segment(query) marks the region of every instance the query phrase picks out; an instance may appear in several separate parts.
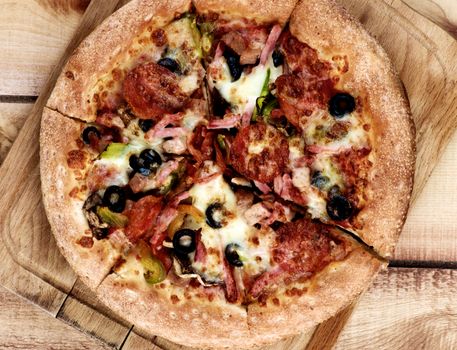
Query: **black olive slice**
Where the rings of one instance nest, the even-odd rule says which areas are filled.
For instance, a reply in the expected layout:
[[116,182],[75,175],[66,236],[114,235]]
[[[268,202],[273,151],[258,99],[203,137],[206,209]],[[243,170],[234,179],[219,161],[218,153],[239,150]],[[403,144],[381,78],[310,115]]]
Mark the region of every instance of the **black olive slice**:
[[337,195],[341,195],[341,190],[338,185],[333,185],[328,191],[328,198],[332,198],[332,197]]
[[215,202],[208,206],[205,212],[206,218],[206,222],[210,227],[218,229],[222,227],[223,225],[223,218],[225,214],[225,210],[222,204],[218,202]]
[[180,67],[177,61],[171,58],[167,57],[160,59],[157,63],[162,66],[166,68],[172,72],[179,72],[179,69]]
[[109,230],[108,228],[101,228],[93,227],[92,229],[92,233],[95,239],[100,240],[105,238],[108,236]]
[[214,88],[211,94],[212,111],[215,116],[218,116],[223,117],[226,113],[226,109],[230,108],[230,104],[222,97],[219,91],[215,88]]
[[117,186],[109,186],[105,191],[102,202],[104,206],[108,207],[112,211],[118,213],[122,212],[125,209],[126,199],[125,191],[121,187]]
[[174,233],[173,239],[173,247],[176,252],[182,254],[188,254],[192,252],[196,249],[195,235],[195,231],[188,229],[182,229]]
[[99,139],[100,139],[101,136],[99,131],[96,127],[92,126],[89,126],[84,129],[82,133],[82,138],[84,142],[84,143],[89,144],[91,143],[91,138],[95,137]]
[[152,127],[154,123],[153,124],[153,120],[149,119],[141,119],[137,121],[140,128],[143,132],[145,132],[149,131]]
[[322,174],[320,171],[317,171],[312,174],[311,185],[319,189],[324,189],[327,184],[328,184],[330,180],[327,176],[323,175]]
[[152,172],[162,164],[162,160],[160,156],[157,152],[152,149],[146,149],[141,152],[139,156],[135,155],[131,155],[129,159],[129,165],[134,171],[139,173],[145,176],[149,176]]
[[329,113],[337,119],[341,118],[355,110],[356,105],[354,97],[349,94],[345,93],[338,93],[331,98],[329,102]]
[[348,199],[343,196],[339,195],[333,195],[327,203],[326,209],[328,214],[331,219],[339,221],[345,220],[352,216],[353,210],[352,206]]
[[228,262],[232,265],[236,267],[241,267],[243,266],[243,262],[242,262],[238,253],[239,247],[240,246],[234,243],[231,243],[226,246],[225,251],[225,256]]
[[273,51],[272,56],[274,66],[277,67],[283,64],[284,62],[284,57],[281,51],[277,49]]
[[232,81],[237,81],[241,76],[243,69],[243,68],[240,63],[240,56],[237,54],[232,50],[228,48],[226,48],[224,52],[224,56],[226,60],[229,69],[232,76]]
[[152,167],[156,167],[161,165],[162,164],[162,160],[160,156],[155,150],[151,149],[144,149],[140,154],[139,159],[143,161],[146,166]]

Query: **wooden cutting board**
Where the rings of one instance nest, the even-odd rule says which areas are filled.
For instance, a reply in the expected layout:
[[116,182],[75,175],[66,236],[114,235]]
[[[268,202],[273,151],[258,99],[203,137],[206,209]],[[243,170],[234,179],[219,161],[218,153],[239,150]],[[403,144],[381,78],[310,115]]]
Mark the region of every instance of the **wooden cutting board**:
[[[116,347],[128,347],[149,342],[131,333],[133,326],[117,318],[95,300],[91,294],[78,280],[59,253],[51,236],[41,203],[38,166],[38,135],[40,111],[53,84],[54,75],[38,100],[0,171],[1,212],[0,216],[1,238],[0,253],[4,261],[0,269],[0,283],[42,307],[58,318],[71,323]],[[454,130],[457,123],[456,81],[457,71],[451,61],[457,52],[457,45],[449,36],[398,1],[372,0],[368,1],[344,0],[345,4],[379,40],[392,58],[401,76],[410,98],[418,132],[418,159],[414,199],[420,193]],[[345,324],[345,320],[351,317],[351,309],[319,327],[315,333],[311,332],[275,345],[274,349],[303,348],[325,348],[331,346]],[[86,35],[95,24],[115,8],[116,1],[93,0],[70,47],[74,47],[80,39]],[[153,342],[166,349],[178,347],[162,339],[152,338]],[[389,277],[385,274],[381,278]]]

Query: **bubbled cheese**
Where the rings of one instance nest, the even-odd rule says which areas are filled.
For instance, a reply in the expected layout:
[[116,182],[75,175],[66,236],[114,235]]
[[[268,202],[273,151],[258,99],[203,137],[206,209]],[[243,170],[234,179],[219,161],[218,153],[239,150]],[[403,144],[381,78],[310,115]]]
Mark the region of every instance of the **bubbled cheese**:
[[269,82],[271,83],[275,81],[277,77],[282,74],[282,66],[274,67],[271,57],[264,65],[259,65],[253,68],[249,73],[243,72],[241,76],[237,81],[233,82],[228,66],[224,57],[220,57],[218,61],[214,63],[219,67],[217,76],[210,77],[210,82],[220,93],[223,98],[231,104],[234,113],[238,113],[243,114],[250,106],[251,108],[255,105],[256,99],[260,96],[267,74],[269,68],[270,72]]
[[[273,239],[273,232],[261,232],[255,228],[248,225],[242,213],[239,212],[237,207],[236,196],[221,175],[208,182],[194,185],[189,191],[192,198],[194,206],[204,213],[209,205],[216,202],[221,203],[230,214],[226,216],[226,224],[222,227],[218,229],[213,228],[206,224],[206,222],[198,223],[201,228],[201,238],[207,252],[212,252],[207,257],[204,263],[198,262],[192,262],[192,268],[209,281],[218,281],[223,279],[224,275],[223,266],[221,263],[224,256],[225,247],[229,244],[233,243],[237,244],[240,248],[238,252],[244,265],[243,268],[245,272],[251,275],[256,275],[267,269],[269,265],[271,244]],[[252,242],[252,237],[257,237],[259,241],[257,245]]]

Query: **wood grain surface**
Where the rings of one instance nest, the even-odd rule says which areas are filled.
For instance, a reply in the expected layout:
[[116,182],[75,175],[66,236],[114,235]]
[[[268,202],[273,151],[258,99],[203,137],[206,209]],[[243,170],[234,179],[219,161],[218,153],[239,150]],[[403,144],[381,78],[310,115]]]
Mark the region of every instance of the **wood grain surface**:
[[45,312],[40,308],[35,305],[0,286],[0,349],[60,349],[64,350],[73,349],[109,349],[109,347],[101,341],[84,334],[72,327],[61,322]]
[[[446,75],[455,73],[448,61],[455,57],[456,43],[443,31],[409,8],[413,8],[452,34],[456,34],[457,2],[441,0],[368,1],[342,0],[345,4],[381,42],[394,60],[412,100],[418,129],[419,143],[433,140],[431,150],[420,155],[420,159],[443,156],[427,184],[425,184],[436,162],[418,163],[420,176],[417,180],[417,200],[411,211],[395,257],[402,263],[412,260],[426,263],[440,261],[446,266],[457,261],[457,246],[456,242],[457,184],[453,175],[457,169],[457,135],[450,137],[456,125],[455,120],[429,125],[430,114],[438,110],[456,116],[456,109],[439,110],[436,104],[441,101],[456,99],[455,80]],[[451,299],[453,271],[420,269],[405,270],[392,268],[378,279],[373,288],[361,300],[354,312],[350,310],[327,322],[316,331],[284,342],[269,349],[322,349],[322,338],[326,338],[327,346],[347,349],[384,348],[379,332],[388,340],[389,348],[410,348],[451,348],[456,339],[455,319],[456,308],[449,304]],[[84,330],[114,347],[131,349],[140,348],[153,348],[151,340],[165,349],[179,348],[162,339],[146,339],[98,304],[88,290],[77,281],[76,277],[57,252],[43,218],[40,203],[35,203],[33,213],[24,213],[12,223],[19,231],[23,220],[34,229],[32,241],[21,235],[7,235],[7,244],[0,243],[0,254],[5,257],[0,273],[1,283],[47,309],[51,314]],[[0,0],[0,49],[4,44],[7,50],[0,50],[0,163],[27,117],[32,113],[32,104],[75,30],[88,1],[65,1],[31,0],[27,2]],[[35,174],[24,166],[18,169],[13,158],[9,166],[20,174],[23,183]],[[417,306],[424,309],[428,317],[418,317],[414,300],[420,301]],[[36,164],[36,152],[29,148],[28,164]],[[23,142],[34,137],[33,131],[20,136]],[[426,65],[427,69],[420,77],[414,69]],[[365,300],[371,296],[370,308],[361,308]],[[25,204],[30,198],[24,194],[18,201]],[[59,280],[55,280],[50,272],[59,270]],[[39,183],[32,181],[28,190],[36,189]],[[19,252],[7,252],[8,247],[19,247]],[[432,298],[439,301],[439,307],[432,308]],[[381,314],[390,322],[376,322]],[[27,330],[17,334],[27,339]],[[24,10],[31,12],[35,16],[24,16]],[[385,304],[378,302],[384,298],[391,301]],[[443,334],[444,327],[449,327],[449,334]],[[429,99],[419,97],[422,90]],[[452,140],[445,152],[446,141]],[[395,10],[404,16],[398,19]],[[447,86],[446,93],[439,93]],[[433,327],[433,320],[440,325]],[[398,308],[404,312],[395,313]],[[0,311],[0,321],[4,319]]]

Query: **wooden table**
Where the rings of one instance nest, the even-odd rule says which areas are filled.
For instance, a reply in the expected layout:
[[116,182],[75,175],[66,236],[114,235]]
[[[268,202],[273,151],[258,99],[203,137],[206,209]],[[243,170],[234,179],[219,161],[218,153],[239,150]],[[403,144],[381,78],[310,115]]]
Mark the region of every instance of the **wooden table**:
[[[457,271],[457,202],[457,134],[455,134],[427,184],[410,213],[395,256],[395,263],[377,279],[373,287],[363,296],[337,340],[335,349],[381,348],[434,349],[457,348],[457,303],[455,299]],[[80,0],[26,0],[19,1],[0,0],[0,164],[6,155],[52,68],[63,52],[65,46],[77,26],[88,1]],[[109,347],[100,341],[82,333],[0,286],[0,348],[74,348],[101,349]],[[457,39],[457,0],[403,0],[406,4],[434,22]],[[132,336],[123,344],[122,349],[136,349],[152,345],[138,336]]]

